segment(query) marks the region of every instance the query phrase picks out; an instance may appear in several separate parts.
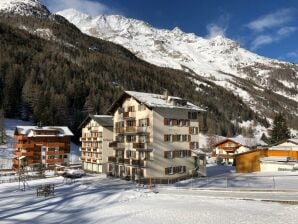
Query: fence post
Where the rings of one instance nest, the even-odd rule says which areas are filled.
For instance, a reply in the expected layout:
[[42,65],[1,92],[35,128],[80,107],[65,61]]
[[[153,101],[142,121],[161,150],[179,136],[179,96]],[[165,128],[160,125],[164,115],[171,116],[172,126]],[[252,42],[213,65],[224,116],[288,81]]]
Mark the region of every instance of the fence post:
[[226,176],[226,188],[228,188],[228,176]]
[[273,175],[273,188],[274,190],[276,186],[275,185],[275,179]]

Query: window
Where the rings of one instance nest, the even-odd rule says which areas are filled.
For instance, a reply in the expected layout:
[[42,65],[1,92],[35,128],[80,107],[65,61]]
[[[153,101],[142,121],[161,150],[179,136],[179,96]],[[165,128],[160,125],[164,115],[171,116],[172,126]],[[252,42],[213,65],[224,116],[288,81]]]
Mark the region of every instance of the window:
[[135,142],[136,140],[136,136],[131,135],[127,135],[126,138],[126,142],[131,143],[131,142]]
[[189,127],[189,133],[193,135],[197,135],[199,130],[198,131],[198,127]]
[[167,142],[171,142],[172,140],[171,135],[164,135],[164,141]]
[[166,168],[165,169],[165,173],[166,175],[170,175],[174,174],[174,167],[168,167]]
[[190,142],[190,149],[198,149],[199,147],[199,143],[197,142]]
[[135,112],[135,106],[129,106],[127,112]]
[[184,142],[188,141],[188,135],[182,135],[182,141]]
[[146,110],[146,106],[144,104],[140,104],[139,106],[138,104],[138,109],[139,111],[143,111]]
[[139,138],[139,143],[149,143],[150,138],[149,135],[150,134],[146,135],[140,135]]
[[182,138],[181,135],[176,135],[176,141],[180,142],[181,140],[182,142]]
[[164,158],[171,159],[175,158],[174,157],[174,152],[172,151],[165,151],[164,154]]
[[140,119],[139,122],[139,127],[144,127],[149,126],[149,118],[144,118],[146,119]]
[[127,123],[127,127],[135,127],[136,125],[136,121],[134,120],[129,120],[131,121],[127,121],[126,125]]
[[193,120],[198,118],[198,113],[196,112],[188,112],[188,118]]

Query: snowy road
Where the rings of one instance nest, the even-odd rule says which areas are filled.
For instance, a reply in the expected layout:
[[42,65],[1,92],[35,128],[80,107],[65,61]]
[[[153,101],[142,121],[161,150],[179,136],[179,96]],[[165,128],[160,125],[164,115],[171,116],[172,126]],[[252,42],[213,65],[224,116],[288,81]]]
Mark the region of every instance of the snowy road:
[[[201,193],[177,194],[179,193],[161,192],[156,194],[144,189],[138,190],[135,185],[118,179],[108,179],[101,176],[95,176],[82,179],[72,184],[64,184],[62,178],[57,178],[29,181],[30,190],[23,192],[17,190],[18,183],[0,184],[0,223],[73,223],[122,223],[120,224],[132,223],[136,224],[140,223],[144,224],[167,223],[171,224],[180,223],[186,224],[198,223],[211,224],[215,223],[242,224],[261,224],[268,223],[273,224],[278,223],[296,224],[298,217],[298,206],[286,204],[267,202],[237,200],[231,197],[229,192],[224,193],[226,197],[219,196],[223,192],[217,193],[210,191],[201,191]],[[36,197],[35,186],[47,183],[56,183],[56,189],[55,196],[47,198],[41,197]],[[253,193],[255,197],[259,193]]]
[[158,192],[161,194],[182,195],[191,195],[201,197],[229,199],[253,200],[273,201],[290,202],[294,202],[298,205],[298,190],[296,191],[287,191],[283,192],[269,191],[244,191],[226,190],[228,191],[214,190],[186,189],[178,188],[158,188]]

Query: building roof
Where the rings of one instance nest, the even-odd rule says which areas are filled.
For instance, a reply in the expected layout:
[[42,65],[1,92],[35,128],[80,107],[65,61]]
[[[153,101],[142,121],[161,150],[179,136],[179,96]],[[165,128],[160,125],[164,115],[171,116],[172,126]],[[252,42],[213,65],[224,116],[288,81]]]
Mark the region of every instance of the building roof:
[[[117,107],[120,100],[122,103],[122,100],[129,96],[134,98],[134,99],[150,108],[176,108],[192,110],[197,111],[206,111],[200,107],[193,104],[179,97],[161,95],[159,94],[149,93],[130,91],[125,91],[116,102],[114,102],[110,109],[107,111],[110,112],[114,111]],[[175,101],[181,102],[181,104],[177,103],[178,104],[172,103]]]
[[80,124],[79,128],[83,128],[86,124],[87,123],[92,119],[96,121],[97,123],[103,127],[113,127],[113,116],[107,115],[88,115],[88,117],[86,117],[84,121]]
[[290,138],[292,139],[287,139],[276,143],[272,145],[275,146],[276,146],[286,142],[290,142],[297,145],[298,147],[298,138]]
[[254,138],[250,138],[242,137],[241,135],[239,136],[230,138],[226,138],[220,141],[213,146],[217,147],[216,146],[221,144],[227,141],[231,141],[240,145],[248,147],[261,146],[267,146],[267,144],[263,141],[259,139]]
[[[59,137],[68,136],[73,136],[73,134],[69,128],[65,126],[47,126],[43,127],[33,126],[17,126],[16,129],[17,133],[22,135],[26,135],[28,137],[33,137],[34,135],[33,131],[37,130],[52,131],[58,131],[58,134],[54,136],[61,136]],[[51,136],[53,135],[49,135],[47,136]]]

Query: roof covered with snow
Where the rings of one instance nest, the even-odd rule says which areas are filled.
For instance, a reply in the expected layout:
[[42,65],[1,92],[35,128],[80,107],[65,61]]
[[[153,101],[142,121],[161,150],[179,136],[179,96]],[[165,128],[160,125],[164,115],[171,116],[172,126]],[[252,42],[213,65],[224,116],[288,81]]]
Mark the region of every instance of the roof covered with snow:
[[229,138],[226,138],[222,140],[215,144],[215,146],[216,146],[230,140],[243,146],[249,147],[262,146],[267,146],[267,144],[263,141],[259,139],[255,138],[250,138],[244,137],[241,135],[238,136]]
[[127,97],[133,97],[134,99],[150,108],[175,108],[191,110],[198,111],[206,111],[200,107],[193,104],[179,97],[160,95],[161,94],[148,93],[132,91],[125,91],[122,95],[112,106],[109,110],[109,112],[114,110],[118,104],[121,99],[125,99]]
[[[57,136],[61,136],[59,137],[68,136],[73,136],[73,134],[69,128],[65,126],[47,126],[43,127],[33,126],[16,126],[16,130],[18,134],[24,135],[28,137],[32,137],[35,136],[34,131],[58,131],[58,134],[54,135]],[[50,134],[49,136],[51,136]]]
[[87,123],[88,122],[92,119],[96,121],[97,123],[103,127],[113,127],[113,116],[107,115],[90,115],[80,124],[79,128],[83,128]]

